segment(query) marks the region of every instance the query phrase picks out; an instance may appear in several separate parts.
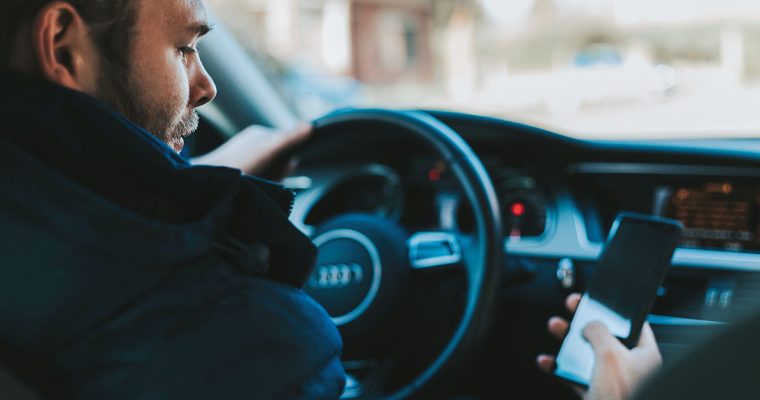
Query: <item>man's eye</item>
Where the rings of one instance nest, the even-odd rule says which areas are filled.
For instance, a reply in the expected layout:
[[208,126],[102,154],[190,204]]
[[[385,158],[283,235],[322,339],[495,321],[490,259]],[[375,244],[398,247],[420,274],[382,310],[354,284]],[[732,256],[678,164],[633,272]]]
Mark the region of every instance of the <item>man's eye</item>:
[[197,49],[187,46],[185,47],[183,47],[179,48],[179,49],[183,56],[185,56],[189,54],[196,54],[198,53]]

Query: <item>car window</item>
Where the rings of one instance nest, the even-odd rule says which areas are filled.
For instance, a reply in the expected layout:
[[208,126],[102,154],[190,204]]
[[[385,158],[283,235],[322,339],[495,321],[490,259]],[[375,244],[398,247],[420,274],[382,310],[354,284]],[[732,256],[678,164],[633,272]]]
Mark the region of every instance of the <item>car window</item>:
[[249,49],[303,118],[312,118],[344,106],[410,107],[457,110],[523,121],[581,137],[609,139],[647,138],[756,137],[760,131],[760,27],[760,3],[755,0],[710,1],[706,0],[332,0],[208,0],[216,16]]

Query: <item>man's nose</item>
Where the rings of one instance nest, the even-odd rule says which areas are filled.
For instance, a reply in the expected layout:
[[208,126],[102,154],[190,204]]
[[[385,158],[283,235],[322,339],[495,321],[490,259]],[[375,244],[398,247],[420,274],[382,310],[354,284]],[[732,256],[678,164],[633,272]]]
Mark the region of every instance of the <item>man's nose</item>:
[[191,89],[191,104],[197,108],[212,101],[217,96],[217,89],[213,80],[206,70],[202,63],[199,60],[196,67],[195,79],[193,79]]

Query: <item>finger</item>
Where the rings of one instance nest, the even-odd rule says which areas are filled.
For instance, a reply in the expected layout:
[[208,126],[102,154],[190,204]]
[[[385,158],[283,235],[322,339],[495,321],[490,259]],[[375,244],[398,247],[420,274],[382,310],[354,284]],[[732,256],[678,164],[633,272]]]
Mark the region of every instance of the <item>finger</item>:
[[284,175],[289,173],[288,169],[292,166],[292,159],[298,151],[300,145],[311,137],[312,131],[311,125],[304,124],[292,130],[280,132],[277,136],[277,139],[271,143],[271,149],[267,151],[267,155],[261,164],[265,166],[274,161],[279,161],[280,172],[285,172]]
[[568,384],[569,387],[575,392],[578,397],[582,399],[587,399],[588,389],[582,387],[575,384]]
[[538,367],[547,374],[551,374],[554,370],[556,365],[555,357],[550,355],[544,354],[539,354],[536,360]]
[[293,174],[297,169],[300,161],[296,158],[292,158],[284,161],[278,162],[278,168],[273,174],[270,179],[280,183],[282,181],[289,176],[293,175]]
[[556,339],[563,340],[567,333],[569,327],[569,323],[565,319],[558,317],[553,317],[548,320],[547,326],[548,330]]
[[[538,366],[543,372],[548,374],[552,374],[556,368],[556,358],[553,356],[545,354],[541,354],[536,357],[536,362]],[[587,390],[577,385],[568,383],[567,382],[567,386],[582,398],[586,398],[585,397]]]
[[275,137],[277,133],[275,129],[259,125],[251,125],[247,127],[237,135],[234,136],[233,139],[240,139],[245,138],[256,141],[256,142],[260,142],[262,138]]
[[307,140],[311,135],[313,131],[312,125],[308,124],[301,124],[294,129],[284,132],[283,133],[283,138],[286,146],[298,144],[303,142]]
[[591,345],[597,357],[602,356],[610,351],[617,351],[624,348],[620,341],[612,335],[604,324],[600,322],[592,322],[585,327],[583,331],[583,336]]
[[294,171],[297,166],[292,159],[299,145],[310,137],[312,130],[311,125],[303,124],[291,130],[278,132],[269,128],[254,126],[247,128],[251,142],[250,147],[258,150],[258,156],[246,155],[246,160],[250,165],[245,171],[250,174],[258,175],[270,180],[279,181]]
[[655,347],[656,349],[657,345],[655,336],[653,331],[649,323],[645,322],[642,329],[637,347],[648,348]]
[[284,173],[283,178],[292,175],[298,168],[300,161],[299,159],[294,157],[289,160],[286,170],[285,175]]
[[568,311],[572,314],[574,314],[582,297],[582,295],[578,293],[572,293],[567,297],[565,301],[565,305]]
[[264,178],[275,182],[279,182],[283,181],[286,177],[291,176],[296,170],[298,166],[298,161],[295,157],[291,159],[278,161],[273,165],[267,166],[266,170],[261,172],[260,176]]

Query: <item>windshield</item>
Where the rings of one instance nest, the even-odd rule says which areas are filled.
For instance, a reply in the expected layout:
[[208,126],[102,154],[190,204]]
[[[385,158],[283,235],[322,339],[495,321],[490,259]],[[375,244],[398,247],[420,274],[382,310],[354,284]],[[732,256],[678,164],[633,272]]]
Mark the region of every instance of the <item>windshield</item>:
[[253,54],[301,118],[313,118],[337,108],[349,106],[374,106],[392,108],[424,108],[462,111],[524,122],[578,137],[604,139],[731,138],[760,136],[760,2],[754,0],[251,0],[208,0],[216,15]]

